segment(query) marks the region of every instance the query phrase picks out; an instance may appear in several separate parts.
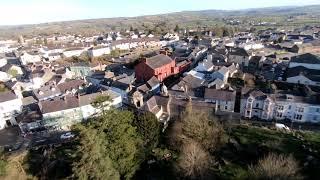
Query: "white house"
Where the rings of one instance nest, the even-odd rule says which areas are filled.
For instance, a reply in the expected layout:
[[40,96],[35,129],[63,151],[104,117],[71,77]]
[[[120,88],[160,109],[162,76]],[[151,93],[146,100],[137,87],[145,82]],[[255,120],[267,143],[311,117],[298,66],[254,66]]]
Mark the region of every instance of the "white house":
[[15,118],[16,115],[21,112],[22,106],[22,100],[17,97],[13,92],[9,91],[10,92],[6,92],[0,93],[0,129],[2,129],[8,126],[15,125],[17,125]]
[[98,47],[93,47],[89,49],[88,50],[88,55],[91,57],[96,57],[101,56],[106,54],[110,54],[111,50],[110,47],[100,46],[96,46]]
[[303,122],[320,123],[320,102],[318,98],[316,97],[309,97],[295,96],[288,94],[276,94],[275,97],[276,105],[275,107],[274,118],[278,120],[290,119],[291,121],[305,123]]
[[24,65],[31,63],[33,63],[40,62],[42,58],[41,57],[40,53],[36,52],[25,52],[21,54],[20,57],[21,63]]
[[48,53],[50,54],[46,54],[43,56],[45,60],[50,61],[55,61],[61,59],[61,53]]
[[106,101],[106,109],[108,109],[112,106],[117,108],[122,106],[122,100],[120,95],[112,91],[108,90],[108,91],[99,92],[97,93],[80,96],[66,96],[62,98],[51,101],[50,100],[42,101],[38,104],[42,113],[44,126],[49,129],[60,129],[69,130],[72,125],[80,122],[101,113],[100,109],[93,107],[91,103],[100,95],[105,96],[109,96],[111,99],[111,101]]
[[219,70],[214,72],[212,75],[213,79],[220,79],[225,83],[227,83],[229,76],[229,69],[227,67],[223,66],[219,69]]
[[237,49],[230,50],[232,51],[228,53],[229,57],[228,60],[230,62],[236,63],[242,66],[242,67],[247,66],[249,65],[249,61],[251,57],[245,49],[239,48],[235,48]]
[[0,80],[1,82],[5,82],[9,81],[12,77],[11,75],[5,72],[0,71]]
[[97,93],[89,94],[82,96],[79,97],[79,104],[82,114],[83,119],[85,120],[95,115],[97,115],[101,113],[101,111],[102,110],[98,109],[91,104],[98,96],[107,96],[111,98],[111,102],[105,102],[106,104],[106,110],[110,109],[111,105],[114,108],[118,108],[122,106],[122,99],[119,93],[109,90],[106,91],[99,92]]
[[65,50],[63,53],[63,55],[66,57],[79,56],[86,50],[83,48],[72,48]]
[[204,96],[205,102],[212,103],[213,103],[217,106],[215,106],[215,111],[234,112],[235,101],[236,97],[236,92],[234,91],[229,91],[213,89],[205,89],[205,94]]
[[273,111],[275,104],[273,99],[268,96],[264,93],[258,90],[244,89],[242,91],[241,104],[240,111],[243,117],[251,119],[252,118],[257,118],[267,120],[271,120],[273,117]]
[[252,90],[244,93],[243,90],[241,101],[241,113],[243,117],[250,118],[257,118],[267,120],[273,120],[271,119],[280,120],[289,120],[295,122],[300,122],[302,123],[307,122],[316,123],[320,123],[320,102],[318,97],[310,96],[311,97],[296,96],[288,94],[282,94],[278,93],[274,94],[266,94],[259,91]]
[[134,34],[131,36],[131,39],[138,39],[140,37],[138,35]]
[[4,57],[0,57],[0,67],[1,67],[5,66],[8,62],[8,60]]

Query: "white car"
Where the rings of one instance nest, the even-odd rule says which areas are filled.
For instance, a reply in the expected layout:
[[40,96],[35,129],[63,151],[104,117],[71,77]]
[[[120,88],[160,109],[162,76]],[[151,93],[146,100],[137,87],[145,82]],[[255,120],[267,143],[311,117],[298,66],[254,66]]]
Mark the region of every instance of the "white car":
[[281,130],[290,131],[290,128],[289,127],[285,125],[280,123],[276,123],[275,125],[276,129]]
[[68,132],[66,133],[61,135],[60,138],[63,139],[70,139],[74,137],[75,135],[70,132]]

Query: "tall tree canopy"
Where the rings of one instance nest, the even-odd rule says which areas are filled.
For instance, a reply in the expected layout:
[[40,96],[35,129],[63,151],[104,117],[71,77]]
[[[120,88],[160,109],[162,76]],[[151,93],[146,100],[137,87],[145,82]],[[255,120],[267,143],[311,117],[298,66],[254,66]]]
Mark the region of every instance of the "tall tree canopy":
[[105,179],[119,179],[119,177],[125,179],[130,179],[139,167],[144,158],[142,140],[137,132],[135,127],[132,125],[134,117],[133,113],[128,111],[110,110],[102,116],[98,118],[90,120],[87,124],[77,126],[76,129],[80,135],[80,144],[78,148],[78,152],[80,160],[74,164],[76,176],[80,178],[99,179],[102,177]]

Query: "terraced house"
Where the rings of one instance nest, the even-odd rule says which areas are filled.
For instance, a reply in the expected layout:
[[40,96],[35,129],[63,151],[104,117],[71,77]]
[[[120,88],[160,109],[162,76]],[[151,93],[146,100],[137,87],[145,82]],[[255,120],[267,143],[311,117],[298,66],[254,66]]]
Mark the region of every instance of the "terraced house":
[[61,97],[63,98],[57,98],[52,100],[48,100],[39,102],[39,107],[43,117],[43,125],[48,129],[61,129],[68,130],[72,125],[80,122],[101,113],[101,109],[94,107],[91,103],[95,101],[98,96],[109,96],[110,100],[105,101],[105,108],[108,109],[111,107],[118,108],[122,106],[122,100],[119,94],[109,90],[104,91],[91,94],[87,94],[82,96],[72,96],[72,95]]

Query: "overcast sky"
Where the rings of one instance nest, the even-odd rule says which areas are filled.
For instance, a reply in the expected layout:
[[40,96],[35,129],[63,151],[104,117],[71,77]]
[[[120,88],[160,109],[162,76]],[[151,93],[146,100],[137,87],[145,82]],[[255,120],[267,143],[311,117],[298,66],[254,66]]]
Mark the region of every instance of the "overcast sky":
[[320,0],[0,0],[0,25],[32,24],[56,21],[98,18],[119,17],[126,17],[165,13],[188,10],[223,9],[228,10],[252,8],[262,7],[308,5],[313,4],[320,4]]

